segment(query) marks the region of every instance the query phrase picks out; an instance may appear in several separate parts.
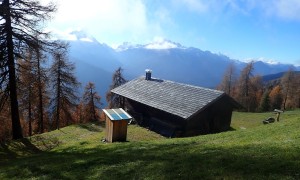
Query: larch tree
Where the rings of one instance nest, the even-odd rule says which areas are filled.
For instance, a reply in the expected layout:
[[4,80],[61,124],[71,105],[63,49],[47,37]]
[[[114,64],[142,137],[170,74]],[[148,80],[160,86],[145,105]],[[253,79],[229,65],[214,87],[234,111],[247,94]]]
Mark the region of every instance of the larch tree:
[[296,82],[295,73],[291,67],[282,77],[280,82],[282,87],[283,101],[283,110],[286,110],[287,106],[287,103],[289,99],[293,97],[293,95],[295,92],[295,86]]
[[251,83],[251,79],[253,76],[252,71],[253,73],[253,69],[254,63],[253,61],[249,63],[248,63],[246,67],[243,69],[237,82],[237,91],[236,98],[239,103],[244,107],[245,107],[247,111],[250,111],[250,107],[251,108],[249,103],[251,99],[250,92]]
[[235,84],[236,80],[235,67],[233,63],[232,63],[228,66],[227,70],[226,70],[224,75],[222,81],[218,87],[218,89],[223,91],[230,96],[234,95],[233,94],[233,88]]
[[32,52],[28,51],[27,55],[28,54],[26,59],[20,59],[18,60],[19,68],[19,75],[18,88],[19,92],[18,94],[20,98],[19,103],[20,108],[20,112],[23,112],[27,118],[26,117],[28,124],[28,135],[31,136],[32,134],[32,123],[34,120],[34,116],[35,112],[34,112],[36,101],[35,90],[35,75],[32,70]]
[[262,97],[260,101],[259,110],[258,108],[259,112],[264,112],[269,111],[271,106],[270,105],[270,98],[269,93],[270,95],[269,91],[265,91],[262,96]]
[[256,75],[250,79],[249,96],[249,103],[248,101],[250,111],[255,111],[259,110],[259,106],[264,93],[264,90],[262,78],[260,75]]
[[83,101],[85,118],[88,121],[94,121],[100,118],[98,114],[97,116],[98,108],[99,110],[102,103],[101,104],[101,99],[100,95],[96,92],[95,85],[94,83],[90,82],[86,85],[82,100]]
[[29,131],[29,136],[31,136],[32,128],[31,122],[34,120],[38,127],[33,130],[36,132],[43,133],[44,131],[44,106],[47,106],[49,97],[46,91],[46,79],[47,81],[46,73],[46,69],[41,66],[41,63],[45,61],[46,56],[44,56],[40,49],[33,48],[29,48],[25,59],[18,59],[19,68],[18,73],[19,78],[18,83],[18,87],[19,91],[21,111],[26,114],[28,123]]
[[84,105],[82,101],[76,106],[76,108],[74,114],[74,116],[77,124],[78,123],[85,123],[85,118],[86,120],[84,113]]
[[122,72],[123,70],[120,66],[115,72],[112,77],[112,83],[109,88],[109,90],[106,95],[106,100],[108,103],[108,107],[110,108],[121,107],[123,102],[122,101],[119,95],[112,93],[111,90],[127,82],[123,76]]
[[72,118],[72,109],[76,107],[76,104],[78,100],[77,91],[80,85],[76,78],[74,74],[75,69],[75,65],[68,61],[68,44],[62,42],[58,42],[56,50],[52,53],[53,57],[53,63],[50,69],[50,80],[52,88],[52,92],[54,92],[53,97],[51,100],[52,108],[52,113],[54,118],[56,129],[59,129],[61,124],[65,126],[69,125]]
[[273,88],[272,89],[269,94],[270,100],[270,105],[271,109],[281,109],[282,102],[282,98],[281,87],[278,85]]
[[36,47],[33,48],[33,56],[32,60],[33,66],[32,64],[34,75],[35,73],[36,80],[35,78],[37,89],[37,93],[36,91],[37,96],[37,100],[38,120],[38,129],[39,133],[43,133],[44,131],[44,120],[45,108],[44,106],[49,98],[48,94],[46,90],[46,84],[48,80],[46,73],[47,70],[42,66],[46,61],[46,56],[42,50],[44,48],[40,47],[43,45],[41,43],[37,42]]
[[9,104],[10,103],[6,102],[1,105],[3,105],[1,110],[0,113],[0,144],[8,139],[10,139],[11,135],[11,124],[9,120],[10,115]]
[[56,9],[55,5],[51,3],[47,5],[43,5],[37,0],[2,0],[0,3],[0,33],[1,63],[0,86],[5,89],[4,91],[4,95],[9,95],[12,126],[12,135],[13,139],[18,139],[23,137],[20,120],[18,100],[17,93],[16,58],[21,58],[28,47],[32,47],[36,45],[38,36],[39,41],[46,44],[46,39],[49,34],[42,32],[42,23],[46,20],[50,19],[52,14]]

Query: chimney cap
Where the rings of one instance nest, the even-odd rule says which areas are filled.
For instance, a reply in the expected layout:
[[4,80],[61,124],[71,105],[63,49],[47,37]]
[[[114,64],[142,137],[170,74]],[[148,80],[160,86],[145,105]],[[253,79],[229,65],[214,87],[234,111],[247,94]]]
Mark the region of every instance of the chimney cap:
[[151,73],[153,71],[150,69],[145,69],[146,74],[147,73]]

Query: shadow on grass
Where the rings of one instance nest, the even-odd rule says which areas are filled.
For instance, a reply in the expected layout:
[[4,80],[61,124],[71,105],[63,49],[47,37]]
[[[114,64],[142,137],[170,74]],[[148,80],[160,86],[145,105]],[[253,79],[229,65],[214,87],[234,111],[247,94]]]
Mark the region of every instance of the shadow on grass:
[[2,161],[6,161],[10,160],[14,161],[16,158],[20,158],[25,156],[34,155],[41,153],[45,151],[48,151],[58,146],[59,146],[60,143],[57,138],[49,138],[47,139],[41,136],[33,136],[35,137],[30,137],[30,140],[26,138],[20,139],[21,140],[12,141],[1,144],[0,145],[0,163],[2,159]]
[[102,132],[103,130],[103,125],[101,123],[95,122],[96,123],[81,124],[77,125],[80,127],[88,130],[94,132]]
[[15,152],[9,149],[7,144],[6,143],[2,143],[1,145],[0,143],[0,159],[2,159],[2,160],[15,158],[17,155]]
[[4,144],[1,144],[0,149],[0,158],[3,160],[7,160],[16,158],[19,156],[29,155],[36,154],[42,152],[41,150],[31,143],[28,139],[24,138],[16,141],[8,142]]
[[88,178],[95,179],[99,178],[104,179],[203,179],[219,179],[223,178],[230,179],[239,179],[243,178],[248,179],[299,179],[300,155],[299,149],[295,148],[288,152],[284,149],[275,149],[271,147],[263,150],[259,145],[243,146],[227,148],[220,146],[208,146],[204,147],[196,142],[188,142],[186,143],[163,144],[143,143],[137,143],[134,145],[130,143],[104,144],[100,145],[96,148],[86,149],[78,149],[75,147],[66,148],[59,152],[47,152],[39,154],[38,157],[26,157],[9,163],[12,168],[0,168],[0,175],[7,179],[12,178],[36,178],[43,177],[43,179],[83,179]]
[[226,131],[236,131],[236,129],[232,127],[231,127]]
[[30,142],[27,138],[24,138],[19,141],[24,145],[25,148],[23,149],[28,149],[26,150],[30,153],[37,153],[42,152],[42,151]]
[[[29,141],[28,145],[30,142],[31,146],[34,146],[38,149],[44,151],[48,151],[54,148],[59,146],[61,144],[58,139],[57,137],[51,138],[46,138],[43,136],[33,136],[35,137],[31,137],[31,141],[35,143],[36,145],[34,145]],[[35,146],[39,146],[37,147]]]

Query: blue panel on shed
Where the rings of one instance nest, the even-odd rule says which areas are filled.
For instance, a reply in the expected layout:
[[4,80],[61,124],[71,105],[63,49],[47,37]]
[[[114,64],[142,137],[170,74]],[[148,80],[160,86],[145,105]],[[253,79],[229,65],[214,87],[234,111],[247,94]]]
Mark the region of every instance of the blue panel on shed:
[[121,108],[117,109],[103,109],[104,113],[112,120],[131,120],[129,119],[133,118],[122,109]]
[[113,114],[109,114],[114,118],[111,120],[121,120],[121,118],[115,113]]
[[127,115],[123,113],[119,113],[119,114],[122,118],[123,119],[130,119]]

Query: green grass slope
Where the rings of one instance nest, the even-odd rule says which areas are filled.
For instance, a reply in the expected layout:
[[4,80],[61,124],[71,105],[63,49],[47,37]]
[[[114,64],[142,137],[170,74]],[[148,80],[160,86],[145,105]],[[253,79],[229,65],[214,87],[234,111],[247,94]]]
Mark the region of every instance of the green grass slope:
[[104,143],[100,141],[104,136],[104,129],[98,125],[90,124],[69,126],[60,130],[47,133],[18,141],[14,141],[0,146],[0,179],[300,179],[300,110],[282,113],[281,121],[264,126],[260,121],[273,114],[267,113],[233,113],[232,127],[237,130],[217,134],[200,136],[188,138],[181,138],[167,139],[137,126],[130,125],[128,129],[128,142],[122,143]]

